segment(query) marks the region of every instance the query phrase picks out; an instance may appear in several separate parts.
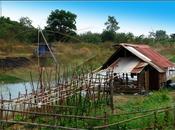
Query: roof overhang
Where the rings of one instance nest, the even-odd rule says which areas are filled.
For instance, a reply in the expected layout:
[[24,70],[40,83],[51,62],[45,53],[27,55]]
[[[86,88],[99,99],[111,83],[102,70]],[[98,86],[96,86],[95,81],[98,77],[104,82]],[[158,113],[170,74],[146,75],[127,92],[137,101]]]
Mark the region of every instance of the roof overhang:
[[120,45],[126,49],[139,58],[147,63],[154,68],[159,72],[161,73],[166,72],[164,70],[152,62],[151,59],[150,59],[144,55],[139,52],[139,51],[134,48],[130,46],[127,46],[127,44],[125,45],[126,44],[122,44]]
[[112,64],[107,68],[100,71],[102,73],[110,71],[113,71],[113,73],[133,73],[137,74],[141,72],[145,67],[146,65],[147,67],[148,63],[141,61],[139,58],[135,57],[121,57],[119,58]]

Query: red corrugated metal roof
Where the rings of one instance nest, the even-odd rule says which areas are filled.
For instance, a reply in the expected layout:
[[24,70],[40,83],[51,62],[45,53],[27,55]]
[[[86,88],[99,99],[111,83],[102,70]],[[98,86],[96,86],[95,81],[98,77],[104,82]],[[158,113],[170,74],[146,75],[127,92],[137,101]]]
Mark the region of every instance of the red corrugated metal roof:
[[157,52],[151,48],[147,45],[141,45],[125,44],[120,44],[123,46],[129,46],[134,48],[145,56],[149,58],[153,63],[162,68],[165,68],[174,66],[174,64],[168,60],[168,59],[161,55]]
[[148,63],[144,62],[139,62],[137,66],[130,72],[133,73],[140,73],[144,68],[144,67],[148,65]]

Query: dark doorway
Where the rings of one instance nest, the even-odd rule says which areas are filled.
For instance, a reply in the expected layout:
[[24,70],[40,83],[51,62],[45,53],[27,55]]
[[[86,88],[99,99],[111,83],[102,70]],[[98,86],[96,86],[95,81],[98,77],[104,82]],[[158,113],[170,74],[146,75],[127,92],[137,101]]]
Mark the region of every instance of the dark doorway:
[[150,68],[149,73],[149,89],[152,90],[159,90],[159,72],[153,68]]

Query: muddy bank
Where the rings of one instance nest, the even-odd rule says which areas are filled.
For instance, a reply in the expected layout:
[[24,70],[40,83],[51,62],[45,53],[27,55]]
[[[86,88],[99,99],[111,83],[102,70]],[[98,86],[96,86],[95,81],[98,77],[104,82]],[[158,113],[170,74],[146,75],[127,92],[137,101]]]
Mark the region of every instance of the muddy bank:
[[29,65],[31,63],[30,59],[29,59],[25,57],[8,57],[4,58],[0,58],[0,69],[11,69],[25,66]]

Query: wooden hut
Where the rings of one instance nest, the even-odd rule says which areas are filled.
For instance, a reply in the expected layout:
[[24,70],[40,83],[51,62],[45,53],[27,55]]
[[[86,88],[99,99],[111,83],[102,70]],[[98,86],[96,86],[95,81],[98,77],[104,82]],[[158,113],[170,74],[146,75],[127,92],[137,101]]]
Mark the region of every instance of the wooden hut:
[[150,90],[158,90],[165,85],[166,81],[170,79],[174,76],[175,65],[166,58],[151,48],[147,45],[142,45],[128,44],[124,43],[119,45],[115,45],[116,50],[112,55],[102,66],[98,72],[98,73],[103,75],[107,73],[108,71],[112,71],[114,75],[114,90],[117,92],[140,92]]

